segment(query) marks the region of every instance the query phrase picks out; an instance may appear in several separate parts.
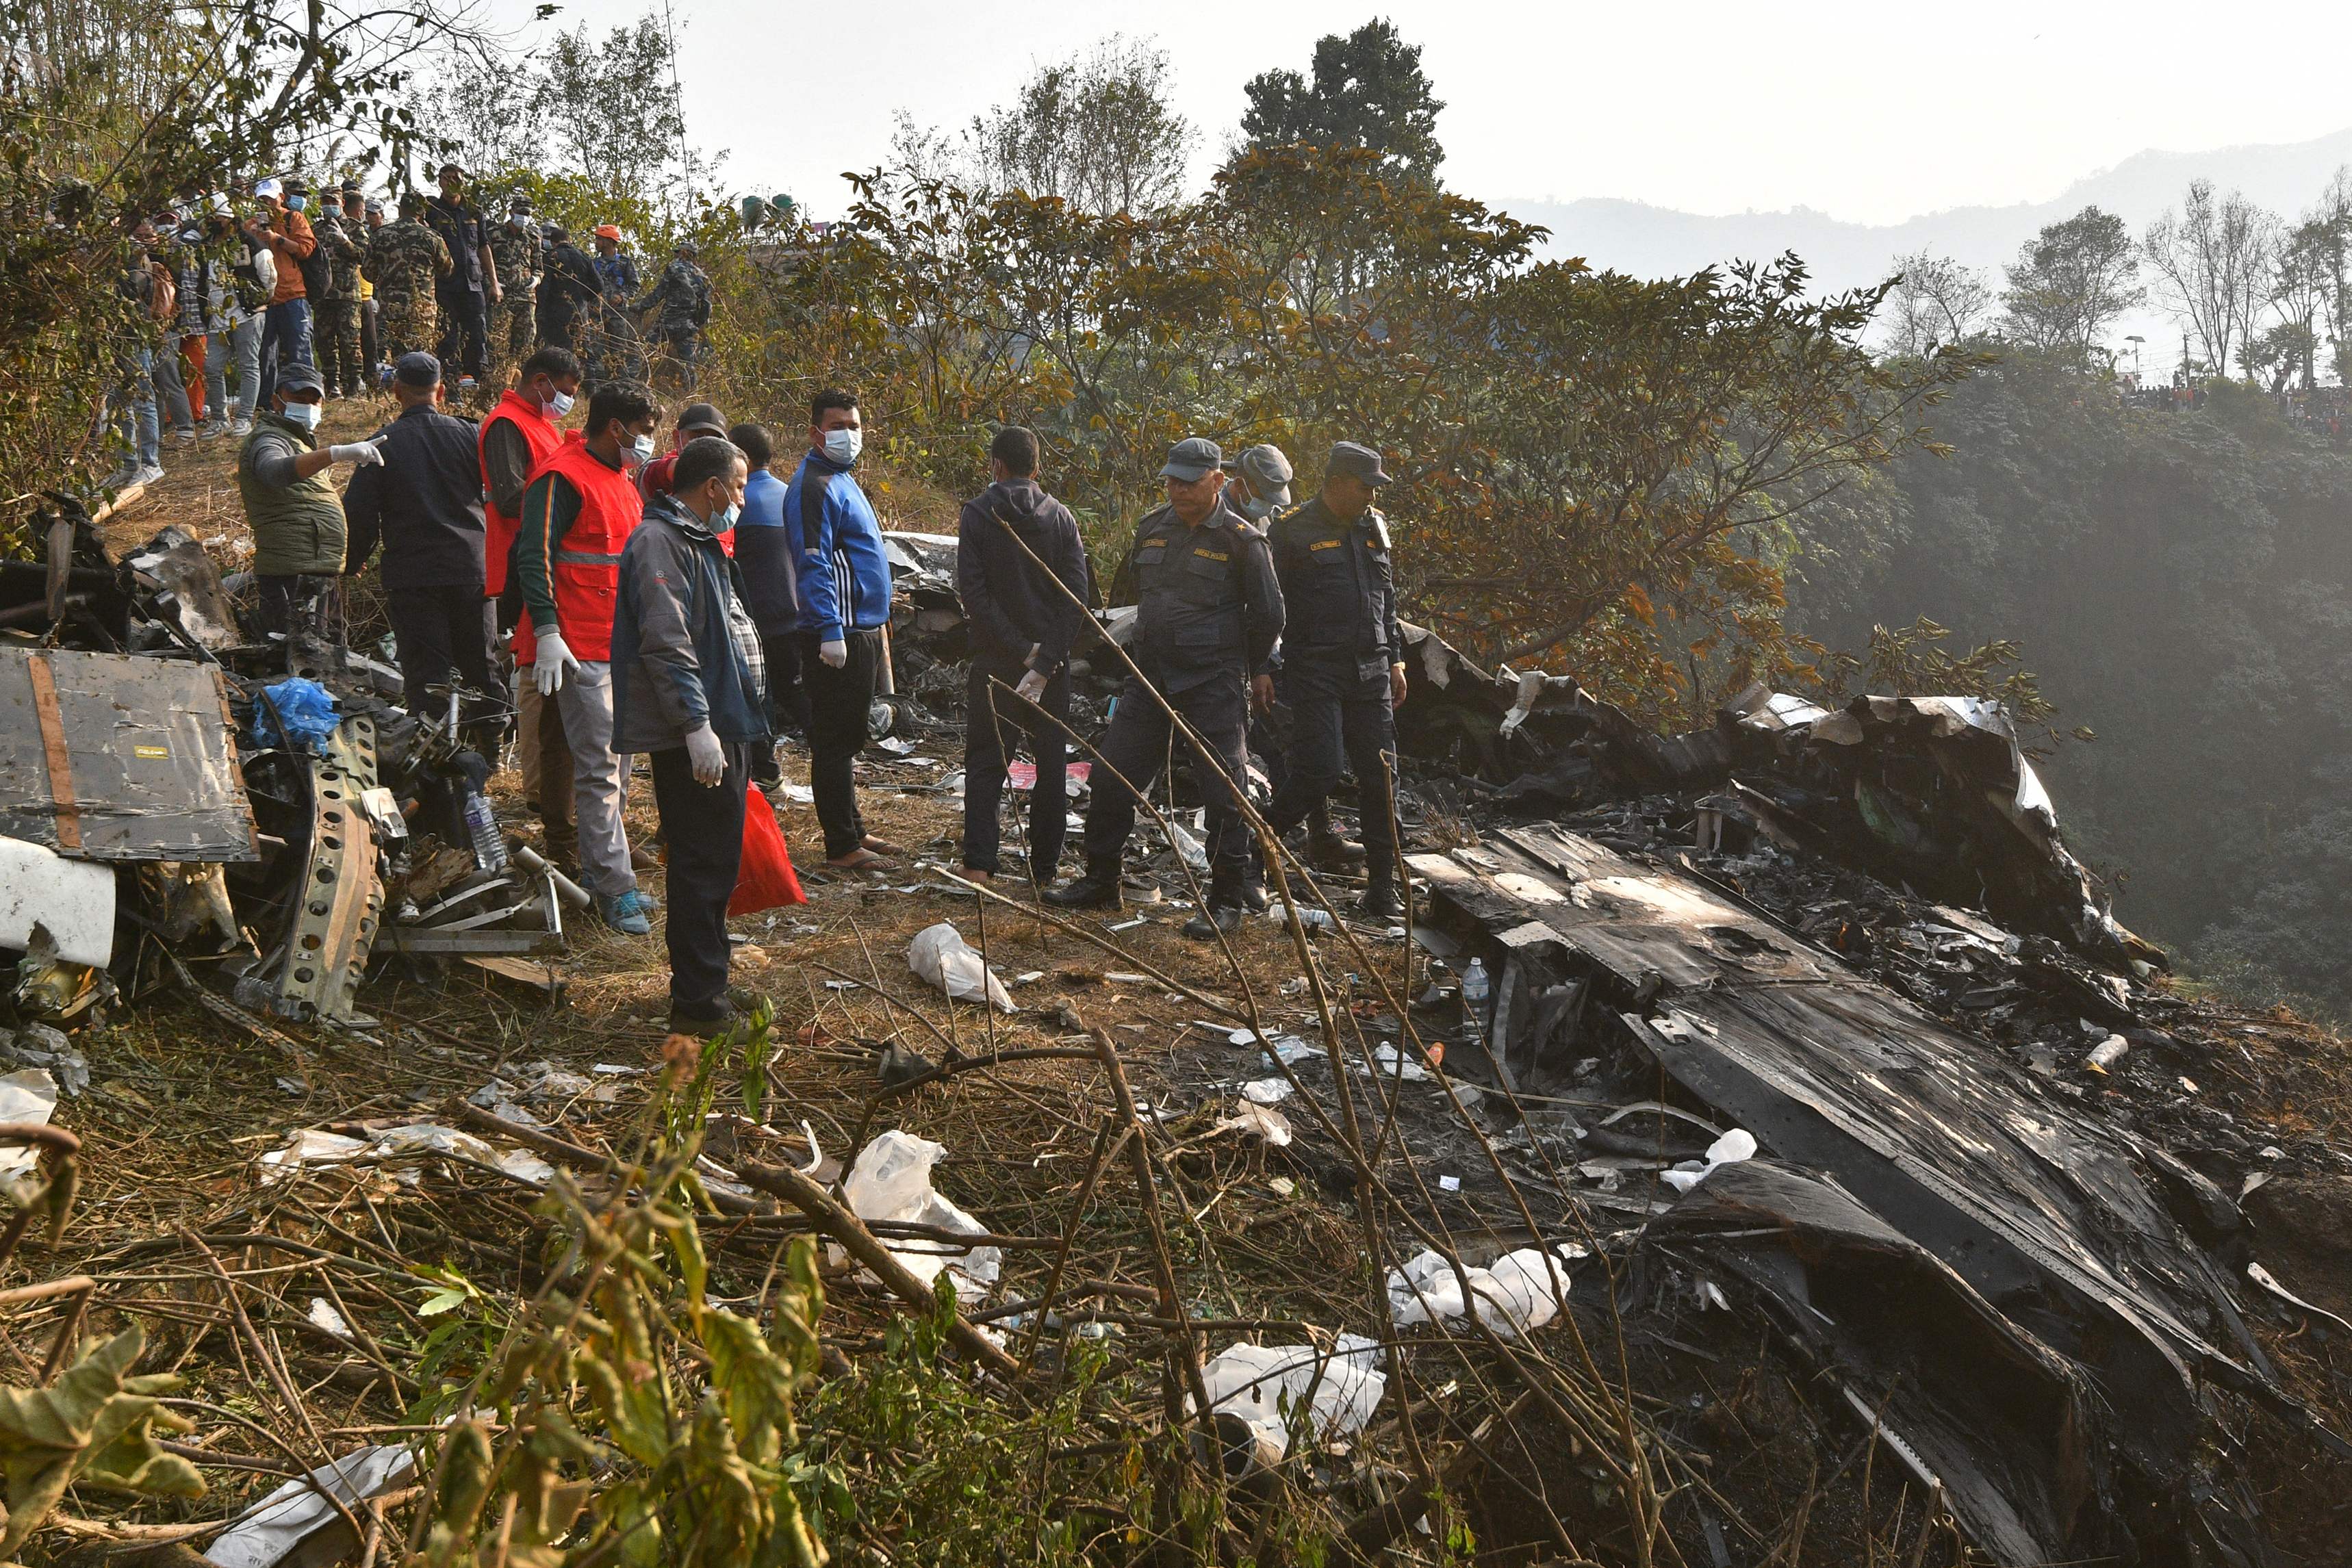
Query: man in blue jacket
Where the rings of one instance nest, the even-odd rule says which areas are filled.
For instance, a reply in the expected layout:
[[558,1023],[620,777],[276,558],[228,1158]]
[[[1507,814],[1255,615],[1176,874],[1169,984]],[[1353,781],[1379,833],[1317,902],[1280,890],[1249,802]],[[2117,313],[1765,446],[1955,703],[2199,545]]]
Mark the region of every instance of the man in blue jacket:
[[829,388],[813,398],[809,451],[788,486],[781,507],[794,569],[796,633],[807,700],[812,790],[825,841],[826,864],[840,870],[886,869],[899,847],[866,833],[853,784],[853,762],[866,740],[890,611],[892,585],[880,529],[869,501],[850,473],[862,448],[862,423],[855,392]]
[[[745,584],[746,603],[760,634],[768,684],[768,716],[772,731],[805,735],[808,707],[802,687],[795,630],[797,619],[794,559],[787,539],[782,512],[786,484],[772,472],[773,438],[766,426],[746,422],[729,430],[727,438],[745,454],[750,471],[740,517],[734,534],[735,556]],[[754,759],[754,781],[768,789],[779,779],[772,748]]]
[[650,753],[656,806],[668,853],[667,910],[664,931],[672,969],[670,1031],[708,1038],[737,1020],[727,993],[730,953],[726,919],[740,868],[748,779],[753,754],[767,740],[759,638],[742,602],[741,580],[719,540],[739,517],[747,473],[743,454],[721,437],[703,437],[680,452],[670,493],[655,496],[622,552],[611,654],[614,703],[613,746],[622,755]]

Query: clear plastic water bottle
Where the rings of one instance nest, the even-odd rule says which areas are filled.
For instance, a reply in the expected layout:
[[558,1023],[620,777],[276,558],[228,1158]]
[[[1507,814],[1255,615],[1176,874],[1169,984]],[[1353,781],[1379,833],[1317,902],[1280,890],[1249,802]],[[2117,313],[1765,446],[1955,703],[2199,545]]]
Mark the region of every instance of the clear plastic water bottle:
[[508,852],[490,803],[479,791],[469,789],[466,791],[463,810],[478,868],[487,873],[504,871],[508,864]]
[[1473,1014],[1483,1024],[1491,990],[1489,977],[1481,959],[1474,957],[1465,971],[1462,979],[1462,995],[1464,1001]]

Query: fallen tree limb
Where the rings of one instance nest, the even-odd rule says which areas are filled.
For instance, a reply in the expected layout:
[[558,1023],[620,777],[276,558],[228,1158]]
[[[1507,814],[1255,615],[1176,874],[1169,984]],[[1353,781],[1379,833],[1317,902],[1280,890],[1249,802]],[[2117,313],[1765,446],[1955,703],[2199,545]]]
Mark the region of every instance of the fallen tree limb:
[[[813,1179],[790,1167],[744,1163],[736,1173],[746,1185],[791,1203],[808,1215],[820,1230],[844,1247],[850,1256],[881,1280],[887,1288],[919,1311],[929,1312],[937,1304],[934,1293],[854,1215]],[[1018,1363],[957,1312],[950,1328],[950,1337],[968,1355],[1009,1382],[1018,1376]]]

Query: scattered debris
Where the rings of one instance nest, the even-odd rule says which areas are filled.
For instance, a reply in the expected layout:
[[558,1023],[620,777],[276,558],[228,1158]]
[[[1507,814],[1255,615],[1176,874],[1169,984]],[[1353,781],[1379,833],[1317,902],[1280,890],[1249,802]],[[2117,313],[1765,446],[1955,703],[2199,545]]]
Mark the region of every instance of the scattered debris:
[[1018,1011],[999,978],[986,967],[980,954],[967,944],[951,923],[940,922],[917,934],[907,951],[909,967],[917,977],[955,999],[984,999],[991,1005],[1007,1013]]

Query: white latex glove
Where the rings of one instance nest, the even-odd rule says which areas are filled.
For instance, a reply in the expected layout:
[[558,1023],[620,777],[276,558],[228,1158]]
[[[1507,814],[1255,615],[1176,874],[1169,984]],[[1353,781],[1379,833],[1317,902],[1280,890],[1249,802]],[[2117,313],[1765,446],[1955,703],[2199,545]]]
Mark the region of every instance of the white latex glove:
[[580,669],[580,661],[569,649],[559,632],[551,630],[537,632],[534,679],[541,697],[552,695],[562,687],[568,673]]
[[1047,684],[1047,677],[1041,672],[1031,670],[1024,674],[1014,688],[1015,695],[1034,704],[1043,695]]
[[726,766],[722,745],[709,724],[705,723],[686,734],[685,742],[693,776],[698,784],[716,788],[723,781]]
[[356,466],[380,465],[384,462],[381,444],[373,441],[331,445],[328,453],[335,463],[350,463]]
[[837,669],[843,667],[846,661],[847,646],[845,641],[836,640],[820,643],[819,655],[823,663],[830,667]]

